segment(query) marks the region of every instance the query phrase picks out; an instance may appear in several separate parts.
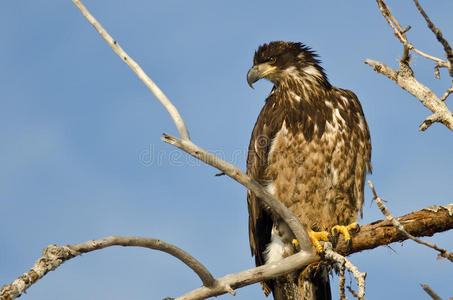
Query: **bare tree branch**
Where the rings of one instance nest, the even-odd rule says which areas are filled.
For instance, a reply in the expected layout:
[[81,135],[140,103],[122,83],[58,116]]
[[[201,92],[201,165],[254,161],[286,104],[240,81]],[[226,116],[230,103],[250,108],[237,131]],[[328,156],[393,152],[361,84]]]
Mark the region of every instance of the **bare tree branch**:
[[346,300],[347,298],[345,294],[345,271],[346,267],[345,266],[345,262],[344,262],[340,264],[339,281],[339,286],[340,300]]
[[[369,224],[361,226],[360,231],[352,236],[352,248],[349,250],[343,239],[340,239],[335,249],[339,253],[345,256],[361,251],[375,248],[379,246],[386,245],[396,242],[407,240],[407,236],[396,229],[390,220],[380,220]],[[407,232],[414,236],[431,236],[437,233],[453,229],[453,203],[446,206],[431,206],[408,214],[400,217],[396,218],[404,227]]]
[[413,51],[420,55],[437,63],[434,69],[436,78],[440,78],[439,71],[440,66],[448,68],[451,76],[453,77],[453,54],[448,43],[443,37],[439,29],[434,26],[419,4],[417,0],[414,1],[421,14],[424,16],[429,28],[434,32],[437,38],[443,45],[448,57],[448,61],[443,60],[425,53],[417,49],[407,40],[406,33],[410,28],[410,26],[403,30],[397,19],[393,16],[383,0],[376,0],[379,8],[383,16],[393,30],[396,36],[404,46],[403,56],[400,60],[399,70],[396,71],[381,63],[370,59],[365,60],[365,63],[373,67],[375,71],[385,75],[394,81],[401,87],[420,100],[424,106],[431,110],[434,113],[424,121],[419,128],[421,132],[430,127],[433,122],[440,122],[453,131],[453,115],[446,105],[441,105],[451,92],[451,88],[439,99],[429,88],[417,81],[412,70],[409,65],[409,51]]
[[347,286],[348,291],[356,298],[358,298],[359,297],[357,293],[350,287],[352,286]]
[[422,104],[433,112],[436,117],[429,117],[421,124],[419,129],[422,131],[426,130],[433,122],[440,122],[453,131],[453,116],[446,104],[442,101],[427,87],[421,83],[413,76],[413,72],[409,65],[401,61],[400,64],[400,69],[396,71],[384,64],[370,59],[366,59],[365,63],[373,67],[375,71],[386,76],[402,88],[420,100]]
[[227,292],[222,286],[230,286],[234,289],[240,288],[245,286],[265,280],[277,277],[302,268],[312,263],[319,261],[320,259],[317,255],[305,252],[300,252],[274,263],[264,265],[237,273],[227,275],[224,277],[217,279],[218,286],[213,288],[201,287],[186,294],[180,297],[176,298],[176,300],[182,300],[203,299],[224,294]]
[[171,102],[162,91],[150,78],[143,70],[120,46],[117,41],[113,39],[110,35],[79,0],[71,0],[79,9],[86,18],[93,26],[113,50],[134,72],[151,91],[166,109],[172,118],[182,139],[190,139],[187,128],[176,107]]
[[446,55],[447,59],[449,60],[450,66],[449,68],[450,74],[453,78],[453,51],[447,40],[443,37],[441,30],[434,25],[426,13],[420,5],[418,1],[419,0],[413,0],[416,6],[420,13],[424,18],[427,23],[427,25],[432,32],[433,32],[437,39],[442,45],[444,48]]
[[[405,29],[404,30],[397,20],[391,13],[389,9],[383,0],[376,0],[379,8],[382,14],[394,32],[396,37],[399,39],[404,46],[406,50],[410,50],[415,52],[420,55],[426,58],[434,61],[438,63],[439,67],[446,67],[451,69],[451,64],[448,62],[438,58],[425,53],[417,49],[408,41],[405,33],[410,29],[410,26]],[[406,61],[408,60],[408,52],[406,51],[401,60]]]
[[442,300],[442,298],[435,293],[427,284],[420,284],[420,285],[427,294],[434,300]]
[[[325,257],[329,259],[339,263],[352,273],[356,281],[358,287],[358,291],[357,296],[358,300],[362,300],[364,296],[365,292],[365,283],[366,273],[360,272],[358,268],[354,265],[346,258],[336,252],[332,251],[332,246],[329,242],[324,244]],[[344,287],[344,281],[343,284]]]
[[163,141],[177,147],[198,159],[218,169],[247,188],[254,193],[264,202],[265,206],[269,207],[272,213],[281,217],[288,225],[294,234],[300,245],[302,251],[312,252],[313,249],[311,241],[305,229],[302,225],[299,220],[288,208],[275,198],[264,188],[252,178],[247,175],[235,166],[215,156],[188,140],[183,140],[164,133],[162,140]]
[[404,47],[403,55],[401,59],[403,61],[408,61],[409,59],[409,50],[414,48],[407,40],[406,36],[406,32],[410,29],[410,26],[403,30],[399,23],[390,12],[390,11],[384,2],[382,1],[377,0],[378,6],[383,16],[386,20],[395,33],[395,36],[403,43]]
[[378,206],[381,211],[385,216],[396,228],[399,231],[405,235],[410,239],[420,244],[424,245],[433,249],[439,252],[439,256],[446,258],[453,262],[453,253],[449,253],[444,249],[440,248],[434,244],[427,242],[421,240],[415,237],[406,231],[403,225],[394,217],[390,213],[387,208],[384,204],[381,199],[377,194],[373,185],[369,179],[368,183],[372,191],[374,196],[374,200],[375,200]]
[[450,87],[444,94],[441,98],[440,100],[443,101],[445,101],[450,94],[453,93],[453,80],[452,83]]
[[76,244],[68,247],[80,254],[97,250],[112,246],[130,246],[147,248],[164,252],[173,256],[180,260],[189,267],[197,274],[204,285],[213,287],[215,280],[209,271],[197,260],[188,253],[181,249],[175,246],[158,239],[136,237],[114,236],[103,238],[103,239],[94,240],[79,244]]
[[198,275],[205,286],[215,286],[215,280],[208,270],[199,262],[189,254],[180,248],[157,239],[136,237],[114,236],[104,238],[90,241],[78,244],[63,246],[50,245],[43,250],[42,255],[35,263],[33,267],[9,285],[3,286],[0,292],[0,300],[11,300],[16,298],[23,294],[27,289],[50,271],[53,271],[66,261],[82,254],[112,246],[125,246],[142,247],[165,252],[177,258],[192,269]]

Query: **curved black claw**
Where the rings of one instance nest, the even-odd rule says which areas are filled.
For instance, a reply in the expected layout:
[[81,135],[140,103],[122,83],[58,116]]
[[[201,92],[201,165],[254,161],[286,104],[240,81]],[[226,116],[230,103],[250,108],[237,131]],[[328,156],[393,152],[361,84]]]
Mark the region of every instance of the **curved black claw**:
[[359,224],[357,222],[356,227],[353,232],[356,233],[360,232],[361,228]]
[[335,248],[338,242],[338,234],[336,233],[333,234],[335,235],[330,234],[329,233],[328,238],[331,243],[333,248]]
[[336,228],[333,228],[332,231],[332,237],[333,241],[332,244],[335,245],[338,243],[340,233],[339,232]]
[[346,246],[348,251],[352,250],[352,239],[348,239],[347,241],[346,239]]
[[333,235],[336,239],[339,235],[338,230],[335,228],[333,228],[332,232],[333,230]]

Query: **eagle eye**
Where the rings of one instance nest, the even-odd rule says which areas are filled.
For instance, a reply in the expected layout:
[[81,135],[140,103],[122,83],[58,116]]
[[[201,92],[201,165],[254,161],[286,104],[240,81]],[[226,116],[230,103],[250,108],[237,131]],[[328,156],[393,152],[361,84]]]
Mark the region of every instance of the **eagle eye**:
[[269,57],[267,61],[272,64],[274,64],[276,61],[276,57],[274,56],[270,56],[272,57]]

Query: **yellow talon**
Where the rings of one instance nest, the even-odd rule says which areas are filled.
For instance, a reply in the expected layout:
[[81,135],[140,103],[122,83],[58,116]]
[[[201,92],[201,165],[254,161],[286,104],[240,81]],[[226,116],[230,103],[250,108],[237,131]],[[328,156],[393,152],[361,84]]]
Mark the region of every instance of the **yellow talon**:
[[300,247],[299,246],[299,243],[297,239],[293,239],[292,242],[293,246],[296,248]]
[[319,241],[329,241],[329,233],[326,231],[317,232],[310,230],[309,229],[308,233],[311,240],[314,246],[318,253],[322,253],[323,252],[323,248]]
[[338,233],[342,233],[344,235],[345,243],[346,241],[347,245],[350,245],[351,238],[350,233],[349,231],[354,230],[358,230],[359,228],[359,226],[357,222],[354,222],[346,226],[338,225],[333,226],[332,228],[332,232],[333,236],[337,236]]

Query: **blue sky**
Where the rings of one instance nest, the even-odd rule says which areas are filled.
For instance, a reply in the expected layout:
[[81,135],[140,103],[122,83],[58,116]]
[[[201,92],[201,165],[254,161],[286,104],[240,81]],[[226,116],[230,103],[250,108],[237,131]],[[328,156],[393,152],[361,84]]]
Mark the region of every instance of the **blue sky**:
[[[99,36],[70,1],[3,1],[0,5],[0,83],[0,198],[2,210],[0,221],[0,284],[9,283],[29,269],[48,244],[71,244],[111,235],[131,235],[159,238],[183,248],[201,261],[218,277],[252,267],[247,234],[247,212],[244,188],[227,177],[215,177],[216,170],[201,163],[160,141],[162,132],[177,134],[175,127],[163,107]],[[246,76],[255,50],[260,44],[273,40],[302,41],[318,52],[332,84],[353,90],[361,100],[372,134],[374,174],[369,176],[395,216],[432,205],[445,205],[452,202],[453,186],[453,135],[444,125],[435,124],[425,132],[418,132],[418,125],[431,113],[413,97],[363,63],[364,59],[371,58],[395,67],[403,49],[381,15],[374,1],[199,1],[104,1],[86,0],[85,4],[110,33],[143,68],[175,104],[186,122],[193,141],[245,170],[245,154],[253,125],[272,84],[260,80],[252,91],[247,85]],[[199,286],[201,282],[185,265],[165,254],[144,249],[116,247],[87,254],[67,262],[31,287],[23,299],[157,299],[181,295]],[[427,283],[444,298],[451,296],[452,263],[437,259],[434,252],[410,241],[349,256],[362,272],[367,272],[367,299],[428,299],[418,284]],[[413,25],[407,36],[421,50],[442,58],[443,52],[410,0],[387,3],[403,25]],[[424,0],[421,4],[453,45],[453,1],[438,0],[435,6]],[[443,69],[440,80],[434,79],[432,62],[414,55],[412,65],[418,78],[440,96],[448,87],[451,79]],[[363,224],[383,218],[366,187]],[[263,299],[259,284],[238,290],[235,299]],[[453,231],[426,239],[453,251]],[[333,278],[334,298],[339,295]],[[233,299],[230,294],[220,299]]]

